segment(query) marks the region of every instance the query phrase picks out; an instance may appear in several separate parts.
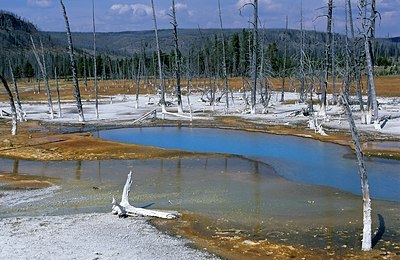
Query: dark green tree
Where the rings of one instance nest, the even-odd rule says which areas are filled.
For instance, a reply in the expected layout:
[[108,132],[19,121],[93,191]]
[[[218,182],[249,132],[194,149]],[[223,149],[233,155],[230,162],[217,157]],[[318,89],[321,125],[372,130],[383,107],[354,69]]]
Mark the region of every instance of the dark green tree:
[[32,65],[29,61],[26,61],[24,68],[23,73],[26,78],[28,78],[29,82],[35,75],[35,72]]

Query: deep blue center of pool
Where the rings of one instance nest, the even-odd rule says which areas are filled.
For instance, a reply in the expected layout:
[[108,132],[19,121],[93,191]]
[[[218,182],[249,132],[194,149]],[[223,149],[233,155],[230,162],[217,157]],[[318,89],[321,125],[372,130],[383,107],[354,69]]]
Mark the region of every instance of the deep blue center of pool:
[[[104,139],[121,142],[153,146],[170,149],[177,149],[198,152],[218,153],[238,155],[259,160],[273,166],[278,174],[294,182],[328,186],[356,194],[361,194],[360,181],[356,159],[352,154],[351,149],[347,147],[306,138],[231,130],[188,128],[166,127],[158,127],[154,128],[129,128],[99,131],[99,137]],[[400,161],[394,160],[373,158],[367,160],[366,164],[372,198],[378,199],[400,201]]]

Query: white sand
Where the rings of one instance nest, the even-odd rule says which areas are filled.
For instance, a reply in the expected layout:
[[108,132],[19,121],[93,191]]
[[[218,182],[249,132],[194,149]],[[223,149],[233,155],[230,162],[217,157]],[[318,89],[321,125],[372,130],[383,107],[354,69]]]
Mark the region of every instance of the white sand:
[[122,219],[110,214],[94,214],[59,216],[11,218],[0,219],[0,259],[214,259],[217,257],[205,252],[188,247],[189,241],[179,238],[172,237],[162,233],[146,222],[147,218],[130,218]]

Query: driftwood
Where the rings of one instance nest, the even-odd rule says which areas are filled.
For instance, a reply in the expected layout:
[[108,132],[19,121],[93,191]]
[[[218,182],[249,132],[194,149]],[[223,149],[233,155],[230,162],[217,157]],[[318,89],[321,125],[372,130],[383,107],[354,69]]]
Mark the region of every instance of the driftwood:
[[120,217],[133,216],[139,216],[156,217],[166,219],[175,219],[179,217],[179,213],[175,212],[167,212],[134,207],[134,206],[130,205],[128,196],[129,194],[132,182],[132,171],[128,175],[127,180],[123,189],[121,202],[119,204],[113,197],[112,206],[112,213]]
[[147,112],[135,120],[134,119],[133,123],[137,123],[142,121],[152,116],[154,118],[158,117],[157,116],[157,108],[153,109],[151,111]]

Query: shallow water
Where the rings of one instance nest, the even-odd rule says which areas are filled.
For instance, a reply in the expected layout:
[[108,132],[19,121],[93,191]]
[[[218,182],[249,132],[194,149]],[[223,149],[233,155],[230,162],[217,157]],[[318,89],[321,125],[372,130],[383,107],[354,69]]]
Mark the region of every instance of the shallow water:
[[[167,160],[120,160],[47,162],[0,159],[0,174],[39,176],[52,179],[61,188],[54,191],[52,196],[46,191],[43,199],[15,204],[3,203],[8,198],[18,198],[17,194],[10,194],[0,188],[0,217],[39,214],[63,214],[87,212],[109,212],[112,196],[119,198],[128,172],[134,171],[131,199],[132,205],[191,212],[209,218],[203,230],[213,235],[223,230],[239,230],[238,235],[255,240],[267,239],[276,242],[322,249],[329,247],[336,250],[349,250],[353,248],[360,248],[362,227],[361,198],[358,194],[359,184],[355,159],[348,155],[352,152],[348,148],[309,139],[234,131],[202,129],[170,128],[147,128],[143,129],[125,129],[99,132],[101,137],[113,140],[196,151],[226,153],[242,155],[253,159],[234,156]],[[379,245],[391,250],[400,243],[400,208],[397,188],[399,183],[398,161],[375,159],[367,163],[373,196],[392,201],[373,200],[373,230],[377,231],[380,225],[386,228]],[[380,222],[376,214],[383,216]]]
[[[17,190],[11,195],[15,203],[2,203],[10,194],[0,188],[0,217],[45,214],[53,215],[88,212],[110,212],[110,203],[112,196],[119,197],[128,171],[134,171],[132,191],[130,196],[132,205],[192,212],[208,217],[211,221],[207,224],[213,231],[239,229],[239,235],[255,239],[268,239],[273,241],[324,249],[328,244],[339,249],[342,244],[359,247],[361,224],[361,205],[359,197],[350,193],[323,186],[302,184],[289,181],[277,174],[270,166],[263,163],[238,157],[212,157],[208,158],[138,161],[134,160],[78,161],[49,162],[29,161],[17,161],[6,159],[0,159],[0,174],[19,176],[28,175],[39,176],[53,179],[60,188],[55,190],[52,197],[46,190],[42,200],[35,200],[18,202]],[[396,202],[374,201],[374,213],[379,213],[384,217],[387,232],[383,236],[383,241],[399,242],[400,208]],[[374,227],[379,227],[378,218],[374,218]]]
[[[179,149],[198,152],[233,154],[255,159],[269,164],[276,170],[278,174],[289,180],[301,183],[323,185],[360,195],[361,191],[356,158],[352,154],[351,149],[347,147],[300,137],[229,130],[165,127],[158,128],[134,128],[99,131],[99,137],[106,139],[121,142],[131,143],[154,146],[171,149]],[[373,158],[367,160],[366,164],[372,198],[385,200],[400,201],[400,161],[384,159]]]

